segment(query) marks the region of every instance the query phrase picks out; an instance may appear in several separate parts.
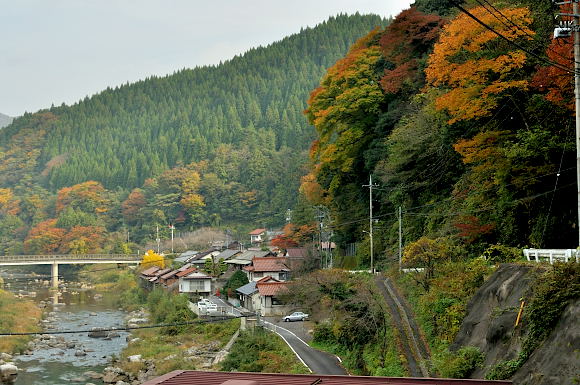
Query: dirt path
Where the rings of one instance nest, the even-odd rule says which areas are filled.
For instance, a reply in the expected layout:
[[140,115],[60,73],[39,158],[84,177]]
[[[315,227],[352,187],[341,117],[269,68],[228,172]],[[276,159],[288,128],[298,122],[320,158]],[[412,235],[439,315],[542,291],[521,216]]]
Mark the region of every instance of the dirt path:
[[429,372],[425,363],[429,358],[429,350],[425,342],[421,337],[420,330],[412,315],[409,306],[404,299],[396,290],[388,278],[377,276],[376,283],[386,302],[393,320],[394,326],[397,330],[400,336],[402,352],[405,356],[411,377],[429,377]]

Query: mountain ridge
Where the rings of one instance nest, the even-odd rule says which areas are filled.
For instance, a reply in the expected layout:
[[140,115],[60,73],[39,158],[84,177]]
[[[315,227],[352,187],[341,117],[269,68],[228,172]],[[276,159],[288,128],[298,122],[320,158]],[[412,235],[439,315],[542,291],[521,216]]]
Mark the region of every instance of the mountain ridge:
[[5,127],[11,124],[14,119],[14,118],[11,117],[5,114],[0,113],[0,128],[1,128]]

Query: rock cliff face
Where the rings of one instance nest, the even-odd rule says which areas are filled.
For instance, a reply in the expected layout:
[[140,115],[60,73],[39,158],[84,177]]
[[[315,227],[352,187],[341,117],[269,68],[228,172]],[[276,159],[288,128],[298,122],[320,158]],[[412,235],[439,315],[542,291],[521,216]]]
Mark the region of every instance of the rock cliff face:
[[[540,272],[535,267],[505,264],[501,266],[484,284],[471,300],[467,309],[467,314],[451,349],[457,349],[464,346],[477,346],[485,355],[484,366],[472,373],[472,378],[484,378],[491,367],[503,361],[516,359],[527,333],[525,319],[516,328],[515,324],[522,298],[527,298],[533,289],[535,279]],[[512,379],[515,385],[532,385],[577,384],[580,368],[580,299],[568,305],[558,324],[551,334],[516,373]]]

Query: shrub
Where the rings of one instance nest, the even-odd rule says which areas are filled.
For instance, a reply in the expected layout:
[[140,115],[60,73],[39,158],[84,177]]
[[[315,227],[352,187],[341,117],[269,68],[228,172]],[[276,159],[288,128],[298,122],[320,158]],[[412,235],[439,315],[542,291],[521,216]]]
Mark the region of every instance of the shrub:
[[447,378],[468,378],[472,372],[483,364],[484,359],[484,355],[477,347],[467,346],[468,347],[463,347],[456,352],[444,351],[433,359],[434,366],[441,376]]
[[518,261],[523,259],[522,249],[507,246],[499,244],[495,245],[491,245],[483,252],[481,256],[486,260],[492,263],[505,263]]
[[247,276],[242,270],[237,270],[227,281],[223,288],[223,293],[228,295],[235,290],[240,287],[250,282],[249,281]]
[[333,330],[332,326],[329,322],[325,322],[316,325],[314,329],[313,337],[313,341],[318,343],[331,342],[335,342],[336,339]]
[[520,368],[523,363],[521,357],[514,360],[503,361],[499,363],[492,367],[485,377],[485,379],[490,380],[504,380],[509,378]]
[[[148,306],[151,317],[151,321],[156,324],[189,322],[194,320],[197,316],[188,308],[188,298],[184,295],[174,295],[161,289],[154,289],[149,295],[147,299]],[[178,326],[172,326],[161,329],[161,334],[172,335],[176,335],[186,332],[192,325],[180,325]]]

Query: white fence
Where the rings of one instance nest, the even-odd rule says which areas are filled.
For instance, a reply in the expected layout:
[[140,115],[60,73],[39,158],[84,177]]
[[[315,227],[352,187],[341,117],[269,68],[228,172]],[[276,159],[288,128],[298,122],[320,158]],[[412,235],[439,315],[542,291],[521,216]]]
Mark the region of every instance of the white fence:
[[552,264],[557,261],[563,262],[567,262],[574,259],[577,263],[580,262],[580,255],[576,249],[524,249],[523,252],[528,261],[543,262],[543,261],[548,262]]

